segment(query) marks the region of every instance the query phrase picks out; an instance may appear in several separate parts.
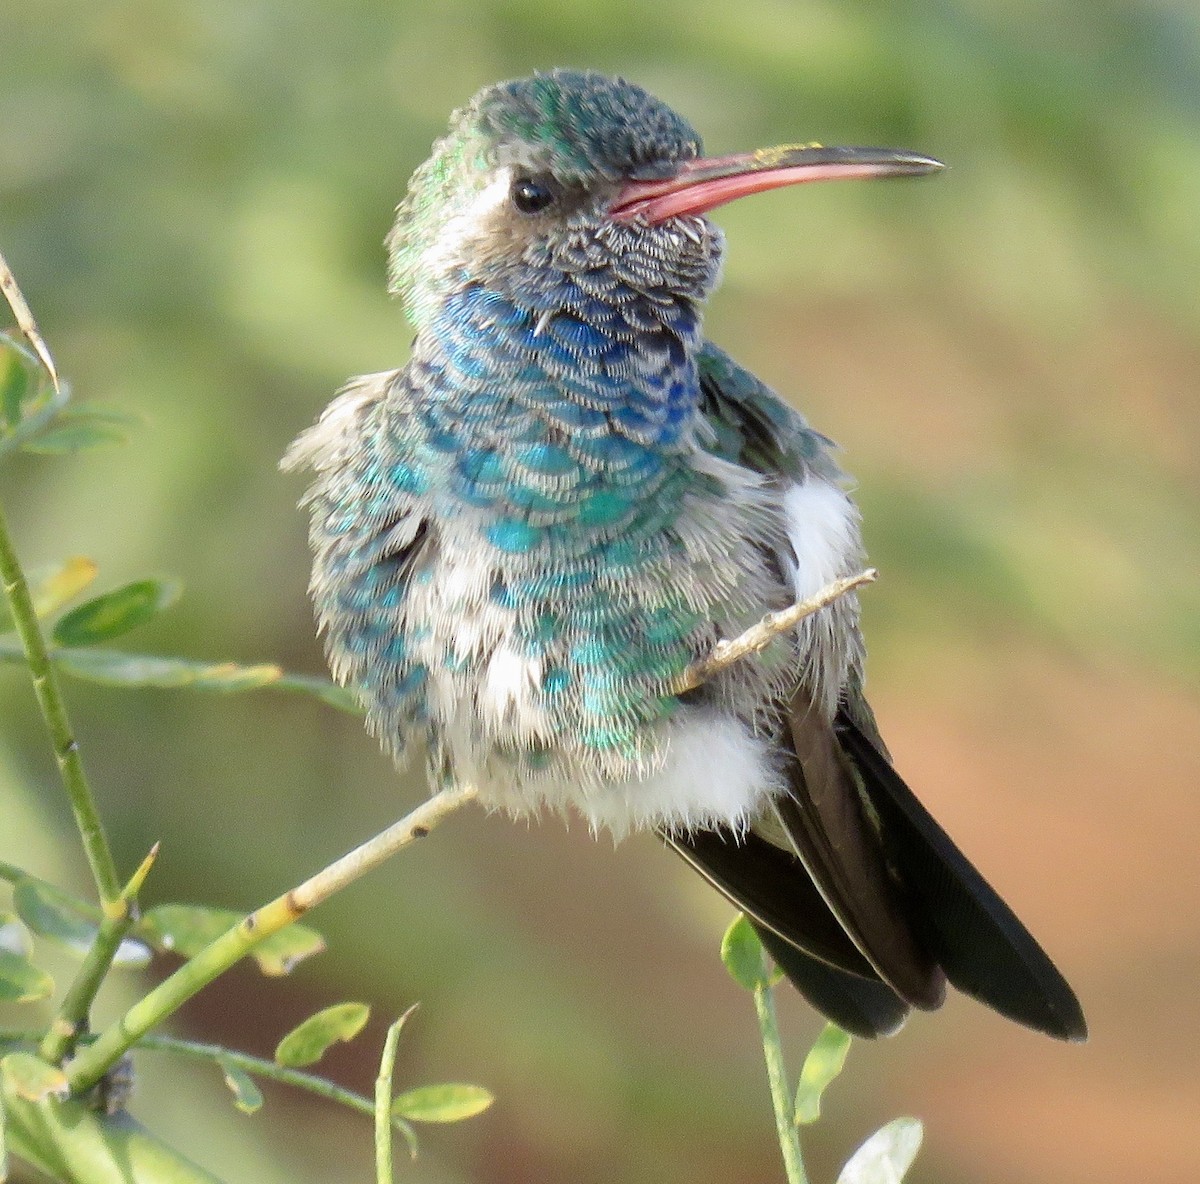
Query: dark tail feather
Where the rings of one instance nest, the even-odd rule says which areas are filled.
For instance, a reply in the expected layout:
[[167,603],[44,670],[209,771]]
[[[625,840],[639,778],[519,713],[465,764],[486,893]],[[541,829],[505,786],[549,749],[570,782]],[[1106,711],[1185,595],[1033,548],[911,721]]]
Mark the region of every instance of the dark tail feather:
[[756,925],[755,929],[770,956],[797,990],[817,1011],[852,1035],[868,1039],[894,1034],[903,1025],[910,1008],[884,983],[844,972],[814,958],[786,942],[770,930]]
[[835,725],[841,745],[860,771],[866,792],[880,820],[886,846],[916,902],[926,944],[954,986],[1011,1019],[1059,1039],[1081,1041],[1087,1038],[1086,1022],[1076,995],[1039,945],[994,890],[973,867],[860,729],[841,711]]
[[910,1008],[881,981],[834,917],[798,859],[751,832],[739,838],[721,831],[700,831],[685,835],[663,834],[664,841],[750,917],[768,953],[804,998],[826,1017],[850,1033],[866,1038],[892,1034],[902,1025]]
[[739,838],[725,831],[709,830],[677,835],[662,833],[665,841],[737,907],[746,913],[760,931],[775,932],[785,944],[796,947],[817,961],[864,981],[878,977],[829,909],[799,860],[751,832]]

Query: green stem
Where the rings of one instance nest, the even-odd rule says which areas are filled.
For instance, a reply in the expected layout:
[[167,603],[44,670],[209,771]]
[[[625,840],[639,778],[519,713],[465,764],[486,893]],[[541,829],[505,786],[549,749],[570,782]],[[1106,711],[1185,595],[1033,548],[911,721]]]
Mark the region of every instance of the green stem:
[[394,1184],[392,1119],[391,1111],[394,1071],[399,1039],[405,1020],[401,1018],[389,1027],[381,1057],[379,1073],[375,1085],[374,1110],[374,1130],[377,1184]]
[[227,1049],[219,1045],[201,1043],[158,1035],[148,1035],[139,1040],[138,1049],[168,1052],[199,1059],[227,1063],[254,1075],[297,1088],[341,1104],[367,1115],[374,1115],[374,1106],[371,1099],[317,1076],[245,1053]]
[[12,1154],[36,1166],[47,1178],[77,1184],[222,1184],[219,1179],[162,1142],[126,1115],[108,1116],[97,1114],[81,1102],[50,1097],[40,1101],[31,1101],[6,1088],[0,1076],[0,1103],[6,1112],[8,1142]]
[[122,941],[137,918],[136,896],[157,856],[158,843],[151,851],[122,891],[119,900],[122,907],[107,910],[100,922],[96,936],[77,974],[39,1046],[39,1056],[51,1063],[58,1064],[73,1050],[80,1035],[86,1028],[90,1010]]
[[184,1003],[268,937],[299,919],[309,910],[432,829],[439,821],[477,796],[472,786],[440,791],[396,823],[291,890],[253,912],[194,956],[105,1030],[67,1066],[66,1073],[71,1090],[77,1095],[91,1088],[124,1053]]
[[120,905],[120,885],[110,847],[83,769],[78,747],[72,732],[55,672],[51,664],[23,571],[14,548],[2,507],[0,507],[0,576],[31,675],[35,693],[52,745],[101,902],[106,912]]
[[772,987],[764,983],[755,988],[754,996],[762,1040],[779,1143],[789,1184],[807,1184],[798,1132],[793,1120],[793,1104],[785,1067]]
[[122,940],[133,922],[134,917],[132,911],[121,917],[105,917],[79,970],[38,1048],[39,1055],[46,1061],[56,1064],[69,1054],[85,1027],[90,1008],[109,969]]
[[[228,1049],[220,1045],[196,1042],[160,1035],[146,1035],[138,1043],[138,1050],[159,1051],[207,1061],[211,1063],[227,1063],[253,1075],[306,1091],[369,1116],[375,1116],[376,1107],[372,1100],[323,1078],[242,1052]],[[0,1048],[30,1046],[39,1041],[39,1032],[0,1030]],[[394,1115],[391,1123],[408,1138],[415,1137],[411,1125]],[[97,1037],[85,1035],[79,1040],[82,1045],[94,1044]]]

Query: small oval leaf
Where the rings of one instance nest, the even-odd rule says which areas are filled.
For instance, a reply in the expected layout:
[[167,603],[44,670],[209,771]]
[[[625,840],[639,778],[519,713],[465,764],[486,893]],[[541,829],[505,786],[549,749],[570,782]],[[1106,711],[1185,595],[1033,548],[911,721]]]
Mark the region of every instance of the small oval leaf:
[[270,977],[286,976],[302,961],[324,951],[326,946],[322,935],[309,927],[293,924],[271,936],[256,947],[251,953],[263,974]]
[[25,1052],[15,1052],[0,1059],[0,1072],[5,1080],[5,1088],[18,1096],[38,1103],[49,1097],[66,1098],[69,1094],[69,1087],[65,1073],[57,1067],[49,1064],[33,1054]]
[[143,913],[138,932],[156,948],[164,952],[173,952],[185,958],[192,957],[223,934],[241,922],[243,915],[230,910],[201,906],[166,904],[156,906]]
[[81,953],[90,948],[98,929],[98,923],[93,918],[97,911],[83,901],[56,887],[31,876],[23,876],[14,886],[12,900],[17,913],[32,932]]
[[[157,949],[190,958],[244,919],[242,915],[230,910],[199,906],[167,904],[153,907],[144,914],[138,932]],[[263,974],[277,976],[287,974],[299,962],[324,950],[324,940],[318,932],[306,926],[293,924],[264,940],[250,952]]]
[[222,1072],[225,1084],[233,1094],[235,1107],[243,1113],[252,1114],[258,1111],[263,1105],[263,1096],[253,1079],[243,1070],[222,1057],[218,1057],[216,1062]]
[[852,1156],[838,1176],[836,1184],[901,1184],[919,1150],[923,1135],[923,1128],[919,1119],[903,1117],[891,1121],[867,1139]]
[[283,1037],[276,1048],[274,1059],[278,1064],[289,1067],[301,1067],[318,1062],[330,1046],[339,1041],[347,1042],[357,1036],[369,1019],[369,1007],[363,1003],[347,1002],[328,1007],[309,1017]]
[[494,1095],[486,1088],[475,1085],[446,1083],[415,1088],[397,1096],[392,1103],[392,1116],[415,1122],[432,1123],[452,1123],[475,1116],[490,1107],[494,1101]]
[[798,1124],[814,1123],[819,1117],[821,1100],[824,1090],[842,1071],[851,1043],[851,1036],[833,1023],[828,1023],[808,1053],[802,1069],[796,1096],[794,1121]]
[[180,586],[174,581],[148,579],[130,583],[87,601],[60,618],[53,628],[52,635],[55,644],[66,647],[88,646],[113,639],[149,621],[176,601],[180,593]]
[[48,997],[54,992],[54,983],[50,976],[34,965],[24,956],[6,949],[0,949],[0,1002],[13,1003],[30,1002]]
[[[24,876],[14,885],[13,902],[21,918],[32,932],[82,956],[90,949],[97,935],[99,910],[59,888],[31,876]],[[127,937],[121,941],[113,958],[113,966],[123,968],[141,968],[150,961],[151,952],[144,943]]]
[[249,666],[116,652],[102,649],[65,649],[54,652],[53,657],[59,668],[79,678],[108,685],[163,688],[161,689],[188,688],[225,693],[233,693],[256,689],[277,682],[282,676],[282,670],[274,663]]
[[30,439],[24,446],[25,451],[43,455],[64,455],[109,444],[125,443],[127,439],[126,433],[114,425],[101,419],[82,419],[72,422],[55,421],[54,426]]
[[764,959],[762,944],[745,914],[739,914],[725,932],[721,946],[721,958],[731,977],[742,987],[750,991],[769,986],[770,982]]
[[75,556],[69,558],[58,568],[43,572],[30,579],[30,589],[35,611],[39,618],[44,618],[58,611],[87,588],[94,580],[98,572],[96,563],[87,557]]
[[5,420],[9,428],[14,428],[20,423],[22,416],[22,404],[30,384],[30,376],[17,350],[9,348],[6,340],[0,340],[0,405]]
[[59,418],[65,422],[77,422],[81,421],[127,427],[138,427],[144,422],[139,415],[110,405],[83,401],[72,401],[61,410]]

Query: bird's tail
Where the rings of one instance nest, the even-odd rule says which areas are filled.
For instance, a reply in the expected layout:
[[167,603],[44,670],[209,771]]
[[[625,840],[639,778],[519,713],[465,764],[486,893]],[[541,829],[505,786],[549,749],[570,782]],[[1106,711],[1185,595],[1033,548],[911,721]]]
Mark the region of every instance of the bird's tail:
[[789,850],[753,831],[742,837],[720,829],[666,837],[666,841],[751,919],[771,956],[804,997],[826,1017],[857,1036],[872,1037],[896,1032],[912,1007],[932,1008],[940,1005],[944,980],[1011,1019],[1062,1040],[1085,1040],[1087,1026],[1074,992],[1035,940],[910,791],[881,752],[844,711],[830,729],[809,715],[793,720],[793,731],[821,726],[826,740],[797,736],[797,783],[791,796],[779,802],[778,819]]

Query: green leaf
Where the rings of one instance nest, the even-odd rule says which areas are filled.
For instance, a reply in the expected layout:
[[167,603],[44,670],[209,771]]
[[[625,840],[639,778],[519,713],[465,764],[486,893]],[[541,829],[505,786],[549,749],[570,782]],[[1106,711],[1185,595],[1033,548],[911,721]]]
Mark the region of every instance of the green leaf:
[[852,1156],[838,1176],[836,1184],[901,1184],[921,1145],[923,1130],[921,1122],[914,1118],[905,1117],[893,1120],[869,1137]]
[[16,882],[13,891],[13,904],[22,920],[33,933],[79,952],[84,952],[89,948],[96,934],[98,926],[95,920],[98,910],[61,889],[31,876],[25,876]]
[[58,668],[77,677],[105,684],[131,687],[186,688],[227,693],[247,691],[276,683],[283,673],[277,665],[240,666],[234,663],[216,663],[129,653],[99,649],[68,649],[56,651],[52,656]]
[[5,341],[0,340],[0,405],[5,420],[10,428],[14,428],[20,423],[22,416],[22,404],[29,386],[29,373],[16,350],[8,348]]
[[806,1057],[800,1076],[796,1097],[794,1121],[798,1124],[806,1124],[814,1122],[819,1118],[822,1093],[842,1071],[851,1043],[851,1035],[829,1022],[819,1036]]
[[27,1100],[39,1102],[49,1097],[66,1098],[70,1092],[65,1073],[57,1067],[49,1064],[33,1054],[25,1052],[14,1052],[0,1059],[0,1073],[5,1079],[5,1089]]
[[23,446],[28,451],[41,454],[62,455],[106,444],[126,442],[128,428],[140,422],[137,417],[114,408],[85,403],[77,403],[63,407],[41,430],[34,433]]
[[0,912],[0,951],[6,951],[21,956],[28,956],[31,950],[32,944],[29,933],[16,915],[5,912]]
[[59,420],[65,422],[90,422],[128,428],[138,426],[143,422],[140,416],[109,405],[80,401],[64,406],[59,415]]
[[[185,958],[192,957],[243,920],[243,915],[229,910],[200,906],[166,904],[154,907],[145,913],[137,931],[157,949],[176,953]],[[319,933],[309,927],[293,924],[264,940],[250,952],[264,974],[270,976],[286,975],[299,962],[324,950],[325,942]]]
[[762,945],[751,924],[744,914],[739,914],[725,932],[721,946],[721,958],[729,974],[740,986],[751,991],[769,986],[770,982],[764,959]]
[[[13,887],[13,904],[24,923],[37,935],[55,942],[81,956],[89,950],[97,935],[99,910],[59,888],[31,876],[24,876]],[[121,941],[113,961],[114,966],[136,968],[146,965],[150,959],[150,952],[142,942],[127,938]]]
[[63,423],[56,419],[55,424],[26,442],[24,446],[26,451],[43,455],[65,455],[92,448],[109,444],[125,443],[127,439],[126,433],[114,425],[101,419],[81,419],[74,422]]
[[328,1007],[309,1017],[283,1037],[275,1050],[274,1059],[280,1066],[301,1067],[318,1062],[330,1046],[339,1041],[347,1042],[357,1036],[369,1019],[369,1007],[363,1003],[347,1002]]
[[[36,569],[28,573],[27,582],[36,615],[43,618],[55,612],[85,589],[94,580],[97,570],[96,566],[91,560],[81,557],[72,557],[57,567]],[[11,629],[13,625],[7,599],[0,599],[0,633]]]
[[363,714],[363,708],[357,696],[349,690],[321,677],[291,674],[281,674],[275,685],[281,690],[292,691],[314,697],[337,709],[352,714]]
[[52,637],[55,644],[67,647],[88,646],[113,639],[149,621],[176,601],[180,593],[180,585],[174,581],[148,579],[130,583],[85,602],[62,617],[54,626]]
[[263,1096],[253,1079],[243,1070],[222,1057],[217,1057],[216,1062],[222,1072],[226,1085],[234,1095],[235,1108],[244,1113],[253,1114],[263,1106]]
[[0,1002],[13,1003],[23,1003],[45,998],[53,993],[54,984],[49,975],[34,965],[24,956],[6,949],[0,949]]
[[326,945],[322,936],[311,928],[296,924],[292,924],[264,941],[251,952],[263,975],[274,977],[287,975],[300,962],[325,950]]
[[35,387],[32,396],[28,385],[24,391],[19,422],[0,426],[0,456],[8,454],[36,439],[57,422],[69,399],[69,391],[66,383],[61,383],[58,388],[41,385],[41,370],[37,358],[9,337],[0,333],[0,347],[6,352],[15,352],[24,359],[26,372],[32,376]]
[[475,1116],[490,1107],[494,1101],[494,1095],[485,1088],[476,1085],[448,1083],[418,1087],[397,1096],[392,1103],[392,1115],[415,1122],[434,1123],[452,1123]]
[[69,558],[56,568],[45,570],[31,575],[29,581],[31,595],[38,618],[44,618],[56,612],[86,589],[94,580],[98,572],[97,564],[87,557],[75,556]]

